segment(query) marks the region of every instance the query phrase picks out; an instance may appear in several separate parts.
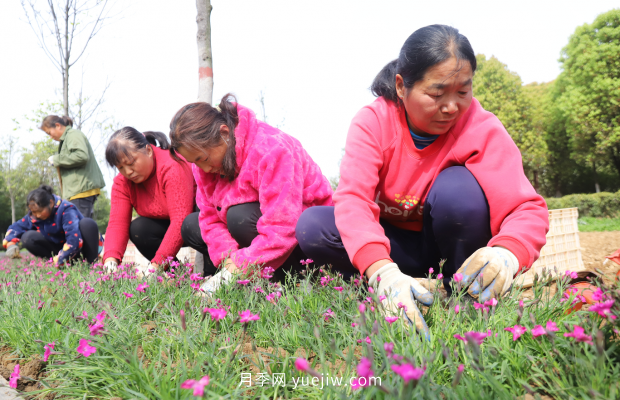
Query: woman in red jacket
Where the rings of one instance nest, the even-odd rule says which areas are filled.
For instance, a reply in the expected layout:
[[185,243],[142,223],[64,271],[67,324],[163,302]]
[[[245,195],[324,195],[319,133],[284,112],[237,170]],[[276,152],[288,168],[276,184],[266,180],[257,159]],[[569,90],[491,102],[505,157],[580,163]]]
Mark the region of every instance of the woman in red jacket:
[[[113,134],[106,148],[106,159],[109,165],[118,169],[120,173],[115,177],[112,189],[110,218],[106,233],[104,261],[106,268],[114,270],[123,257],[129,238],[134,243],[142,255],[150,260],[154,267],[160,266],[169,257],[175,257],[182,245],[181,226],[185,217],[194,210],[196,187],[190,167],[187,163],[172,160],[168,151],[169,145],[167,137],[162,132],[147,132],[143,134],[131,127],[124,127]],[[132,209],[140,216],[132,221]]]
[[425,275],[443,259],[444,286],[449,290],[449,282],[455,273],[460,273],[470,294],[482,302],[503,295],[511,286],[515,274],[531,266],[538,257],[548,229],[548,212],[543,198],[537,194],[524,174],[519,150],[497,117],[483,109],[472,95],[472,81],[476,66],[475,54],[468,40],[453,27],[433,25],[416,30],[406,41],[397,59],[385,66],[370,87],[378,99],[358,112],[351,124],[342,161],[340,182],[334,197],[335,207],[313,207],[303,212],[296,229],[297,239],[306,255],[319,263],[324,262],[341,269],[348,263],[367,276],[379,295],[387,295],[386,305],[395,312],[397,304],[405,308],[407,320],[428,335],[428,329],[413,299],[430,306],[432,295],[411,277]]

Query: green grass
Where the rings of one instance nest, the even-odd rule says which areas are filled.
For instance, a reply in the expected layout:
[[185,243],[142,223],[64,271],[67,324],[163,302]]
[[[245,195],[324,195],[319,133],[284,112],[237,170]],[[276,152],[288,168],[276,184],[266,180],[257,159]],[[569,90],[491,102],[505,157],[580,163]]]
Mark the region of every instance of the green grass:
[[[583,311],[565,315],[571,301],[561,301],[568,278],[558,280],[559,290],[553,297],[541,286],[546,277],[536,281],[533,300],[520,307],[518,287],[487,311],[477,310],[464,294],[445,299],[438,294],[425,316],[432,336],[427,342],[406,324],[386,322],[379,299],[362,286],[336,278],[323,286],[318,278],[329,273],[316,271],[289,280],[275,305],[254,289],[259,286],[267,295],[275,290],[266,279],[258,278],[246,286],[235,283],[220,288],[212,299],[197,297],[184,267],[177,268],[177,276],[160,281],[153,274],[145,281],[150,285],[143,294],[135,289],[140,282],[131,275],[117,275],[103,281],[100,266],[79,265],[60,271],[31,258],[26,260],[0,260],[0,347],[9,346],[24,365],[29,357],[41,357],[46,343],[55,342],[54,352],[45,367],[47,392],[70,399],[192,399],[192,391],[180,387],[185,380],[210,375],[204,398],[213,399],[291,399],[515,399],[530,391],[560,399],[618,398],[620,394],[620,351],[617,346],[618,319],[606,323],[595,313]],[[324,376],[344,378],[341,386],[312,386],[312,377],[294,367],[296,352],[302,348],[314,369]],[[269,377],[276,373],[285,373],[286,386],[241,385],[242,374],[251,373],[252,366]],[[347,382],[360,374],[360,357],[370,360],[373,375],[382,383],[355,390]],[[406,383],[391,367],[404,363],[426,370],[420,380]],[[529,331],[537,325],[545,325],[549,319],[556,322],[560,330],[551,336],[533,337]],[[107,312],[103,336],[90,336],[88,324],[101,311]],[[593,344],[579,343],[563,334],[578,324],[593,338]],[[453,335],[492,331],[481,345],[459,341]],[[90,340],[97,351],[86,359],[75,351],[81,338]],[[213,322],[203,308],[229,307],[226,319]],[[513,335],[503,329],[519,324],[528,328],[528,332],[513,342]],[[247,309],[261,318],[246,324],[239,323],[238,313]],[[618,297],[613,313],[619,316],[620,286],[603,288],[611,296]],[[388,355],[383,343],[393,343],[398,360]],[[247,353],[268,355],[268,362],[254,359]],[[365,300],[367,311],[360,313],[358,303]],[[335,315],[326,321],[324,314],[329,308]],[[295,388],[294,381],[310,383]],[[88,281],[93,290],[81,290]],[[185,327],[180,316],[182,309],[185,314]],[[457,371],[461,364],[465,367],[461,376]],[[460,304],[460,313],[453,311],[456,304]],[[86,311],[88,319],[79,318]],[[259,378],[255,370],[251,378]],[[123,293],[135,295],[128,299]],[[343,287],[342,293],[333,287]]]
[[592,232],[615,231],[620,231],[620,217],[614,218],[601,218],[587,217],[583,217],[578,219],[579,232]]

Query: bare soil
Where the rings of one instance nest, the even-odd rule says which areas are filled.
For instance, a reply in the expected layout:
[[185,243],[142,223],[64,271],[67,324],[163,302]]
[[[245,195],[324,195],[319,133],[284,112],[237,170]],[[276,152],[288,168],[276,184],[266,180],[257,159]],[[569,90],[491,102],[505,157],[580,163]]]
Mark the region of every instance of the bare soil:
[[585,267],[589,270],[594,272],[599,268],[604,274],[605,280],[609,282],[615,279],[616,274],[620,269],[620,265],[610,261],[603,265],[606,256],[610,255],[620,248],[620,231],[612,231],[610,232],[580,232],[579,236],[582,256]]

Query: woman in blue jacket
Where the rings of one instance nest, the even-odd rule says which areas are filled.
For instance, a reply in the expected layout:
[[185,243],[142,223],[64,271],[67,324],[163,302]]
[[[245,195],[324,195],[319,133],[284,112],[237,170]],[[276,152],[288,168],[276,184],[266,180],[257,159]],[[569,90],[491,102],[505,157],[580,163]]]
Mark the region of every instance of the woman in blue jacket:
[[78,255],[81,254],[87,262],[91,263],[96,259],[99,252],[99,234],[97,225],[93,219],[83,217],[75,205],[54,195],[51,186],[41,185],[40,187],[30,192],[27,198],[28,214],[21,219],[9,226],[3,245],[7,250],[7,257],[19,257],[19,251],[18,244],[21,240],[22,246],[36,256],[46,258],[53,257],[56,266],[62,266]]

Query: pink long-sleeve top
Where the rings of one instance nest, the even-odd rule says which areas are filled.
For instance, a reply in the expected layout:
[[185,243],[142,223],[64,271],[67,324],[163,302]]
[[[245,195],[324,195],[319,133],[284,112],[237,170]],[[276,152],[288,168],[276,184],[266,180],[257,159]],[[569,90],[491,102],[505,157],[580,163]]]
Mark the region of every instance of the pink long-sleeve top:
[[[235,148],[238,174],[232,182],[216,174],[206,173],[192,164],[192,169],[197,185],[196,201],[200,209],[199,222],[202,237],[207,245],[211,259],[217,267],[228,255],[238,267],[250,264],[262,264],[277,269],[296,247],[295,226],[302,212],[309,207],[320,205],[333,205],[331,185],[298,140],[257,119],[252,111],[237,104],[239,122],[234,131],[236,142]],[[240,248],[228,231],[226,217],[229,207],[240,204],[259,201],[262,215],[257,222],[258,235],[247,248]]]
[[464,166],[474,175],[484,192],[489,203],[492,238],[487,246],[503,246],[516,255],[521,269],[529,268],[538,257],[549,227],[548,212],[544,199],[537,194],[524,174],[520,152],[500,121],[495,115],[483,109],[477,100],[473,99],[471,107],[447,133],[440,136],[430,146],[420,150],[415,147],[407,123],[404,109],[381,97],[360,110],[353,120],[348,133],[338,189],[334,195],[336,225],[342,237],[343,243],[353,264],[362,274],[374,262],[383,259],[390,259],[390,244],[379,222],[380,217],[400,228],[421,231],[424,204],[429,191],[439,173],[451,166]]
[[181,228],[184,218],[193,212],[196,188],[190,167],[185,161],[177,162],[171,158],[168,151],[152,146],[154,153],[154,167],[150,176],[142,183],[136,184],[119,174],[115,177],[112,188],[110,217],[105,239],[105,252],[103,261],[110,257],[122,260],[129,238],[129,229],[132,218],[132,211],[134,207],[138,215],[149,218],[158,219],[170,219],[170,225],[151,263],[160,264],[168,257],[175,257],[183,243]]

